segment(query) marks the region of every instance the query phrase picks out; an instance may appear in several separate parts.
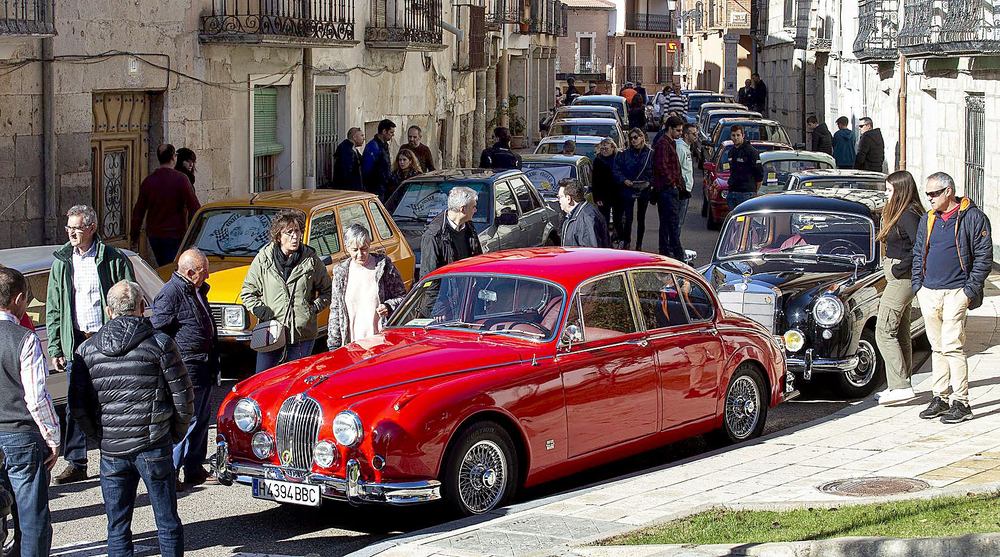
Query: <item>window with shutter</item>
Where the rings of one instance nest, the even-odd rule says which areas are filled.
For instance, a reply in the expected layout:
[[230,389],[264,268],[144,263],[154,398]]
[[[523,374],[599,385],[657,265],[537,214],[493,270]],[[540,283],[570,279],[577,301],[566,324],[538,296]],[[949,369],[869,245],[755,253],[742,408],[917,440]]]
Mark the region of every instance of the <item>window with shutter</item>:
[[274,173],[276,155],[282,153],[284,148],[277,140],[277,88],[255,88],[254,97],[254,192],[275,190]]

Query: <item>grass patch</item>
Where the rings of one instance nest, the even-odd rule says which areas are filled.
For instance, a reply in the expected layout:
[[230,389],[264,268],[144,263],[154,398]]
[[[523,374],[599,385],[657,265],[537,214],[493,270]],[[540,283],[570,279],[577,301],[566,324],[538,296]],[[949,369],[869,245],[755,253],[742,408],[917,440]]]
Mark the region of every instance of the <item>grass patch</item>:
[[904,538],[950,537],[973,533],[1000,532],[1000,491],[989,494],[934,498],[929,500],[910,500],[855,506],[838,506],[831,504],[821,507],[778,512],[768,511],[739,511],[717,508],[659,526],[600,541],[599,545],[756,543],[803,541],[854,536]]

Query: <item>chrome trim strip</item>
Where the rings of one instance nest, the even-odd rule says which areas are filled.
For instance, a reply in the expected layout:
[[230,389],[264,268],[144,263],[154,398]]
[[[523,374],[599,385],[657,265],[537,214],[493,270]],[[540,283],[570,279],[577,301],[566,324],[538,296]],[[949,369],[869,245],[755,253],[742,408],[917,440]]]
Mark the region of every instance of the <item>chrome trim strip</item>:
[[811,365],[807,365],[806,359],[798,359],[786,358],[786,366],[789,371],[807,374],[814,372],[845,372],[854,370],[858,366],[859,359],[857,355],[853,355],[846,358],[838,359],[812,359]]

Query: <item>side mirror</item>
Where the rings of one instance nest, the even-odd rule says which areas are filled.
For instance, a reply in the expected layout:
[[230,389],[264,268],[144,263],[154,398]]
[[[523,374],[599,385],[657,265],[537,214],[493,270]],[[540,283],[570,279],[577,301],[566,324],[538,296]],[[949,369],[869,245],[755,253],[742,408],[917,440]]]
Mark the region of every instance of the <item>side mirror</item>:
[[584,341],[582,332],[579,326],[574,324],[568,324],[566,327],[562,336],[563,343],[566,344],[568,349],[572,347],[573,343],[578,343]]
[[516,212],[504,212],[499,215],[497,219],[498,225],[503,226],[513,226],[518,224],[519,218]]
[[688,249],[684,249],[684,262],[689,265],[692,265],[697,258],[699,254],[694,250]]
[[716,167],[714,163],[709,162],[705,162],[703,165],[704,171],[709,172],[714,172],[716,171]]
[[805,143],[797,143],[795,144],[794,145],[794,149],[797,150],[804,150],[806,147]]

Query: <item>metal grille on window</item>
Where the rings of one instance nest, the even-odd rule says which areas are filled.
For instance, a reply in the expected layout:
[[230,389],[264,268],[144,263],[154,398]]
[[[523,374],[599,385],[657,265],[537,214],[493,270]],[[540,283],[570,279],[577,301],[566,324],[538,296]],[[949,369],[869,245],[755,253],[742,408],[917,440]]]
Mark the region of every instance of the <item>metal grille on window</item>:
[[316,181],[317,187],[326,188],[333,188],[337,186],[333,184],[333,171],[334,157],[339,141],[339,92],[334,90],[317,90],[315,97],[315,103],[316,121],[315,125],[316,149]]
[[103,181],[101,190],[103,194],[102,202],[103,206],[103,228],[101,236],[105,238],[115,238],[125,234],[124,225],[125,210],[123,197],[124,191],[123,172],[128,168],[127,161],[127,152],[123,149],[113,151],[105,151],[103,159]]
[[469,64],[471,69],[486,69],[486,8],[477,6],[469,6],[469,19],[470,23],[469,36]]
[[965,195],[971,199],[977,206],[983,206],[984,202],[985,126],[985,116],[984,97],[980,95],[968,95],[966,101],[966,134],[965,157]]

